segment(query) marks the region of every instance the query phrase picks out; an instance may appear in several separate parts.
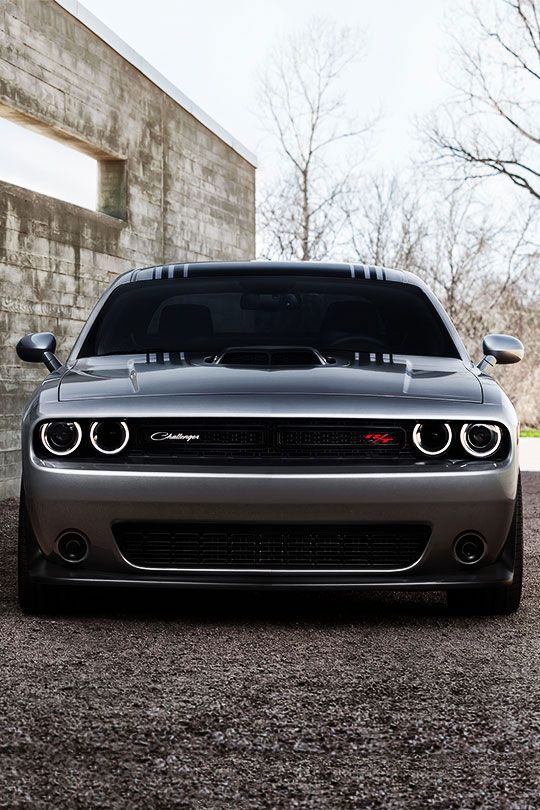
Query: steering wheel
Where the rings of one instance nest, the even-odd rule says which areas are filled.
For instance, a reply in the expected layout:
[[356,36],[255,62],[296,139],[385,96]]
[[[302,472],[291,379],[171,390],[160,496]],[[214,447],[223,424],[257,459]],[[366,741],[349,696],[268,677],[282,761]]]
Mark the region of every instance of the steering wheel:
[[353,351],[366,351],[366,349],[358,349],[358,344],[364,345],[367,344],[373,347],[374,350],[386,353],[392,353],[388,346],[378,339],[366,336],[345,336],[334,341],[327,347],[332,349],[350,343],[355,342],[355,345],[350,347]]

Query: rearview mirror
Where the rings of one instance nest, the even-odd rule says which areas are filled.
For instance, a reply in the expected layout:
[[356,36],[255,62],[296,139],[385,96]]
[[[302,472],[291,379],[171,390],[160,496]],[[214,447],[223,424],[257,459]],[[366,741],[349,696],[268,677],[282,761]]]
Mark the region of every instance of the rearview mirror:
[[16,350],[18,357],[23,361],[32,363],[43,362],[49,371],[54,371],[61,367],[61,363],[55,355],[56,345],[56,340],[54,335],[49,332],[30,334],[24,337],[17,343]]
[[524,347],[521,341],[517,338],[509,335],[501,334],[490,334],[485,337],[483,341],[483,349],[484,357],[478,366],[481,371],[488,370],[497,363],[502,364],[511,364],[519,362],[524,357]]
[[242,310],[248,310],[272,312],[277,311],[291,311],[298,310],[301,305],[301,299],[300,295],[293,293],[282,294],[272,293],[246,293],[241,296],[240,306]]

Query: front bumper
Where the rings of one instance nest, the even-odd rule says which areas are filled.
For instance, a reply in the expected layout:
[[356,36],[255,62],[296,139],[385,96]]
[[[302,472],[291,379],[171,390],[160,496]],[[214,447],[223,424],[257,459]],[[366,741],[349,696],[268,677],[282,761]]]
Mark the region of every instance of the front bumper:
[[[518,479],[518,463],[514,456],[505,463],[452,471],[384,470],[377,468],[360,472],[349,470],[318,472],[293,468],[285,471],[178,469],[84,466],[31,459],[25,466],[23,482],[30,519],[42,554],[37,556],[30,574],[36,581],[52,583],[152,587],[277,588],[335,588],[442,589],[512,583],[513,573],[503,549],[512,518]],[[142,521],[237,522],[340,523],[415,522],[430,523],[432,534],[424,554],[412,568],[394,573],[293,571],[181,571],[141,569],[128,563],[119,552],[110,527],[115,521]],[[79,567],[63,563],[56,552],[56,538],[67,529],[81,530],[90,540],[90,554]],[[457,535],[468,530],[480,532],[487,542],[487,554],[477,566],[464,566],[454,558],[453,545]]]

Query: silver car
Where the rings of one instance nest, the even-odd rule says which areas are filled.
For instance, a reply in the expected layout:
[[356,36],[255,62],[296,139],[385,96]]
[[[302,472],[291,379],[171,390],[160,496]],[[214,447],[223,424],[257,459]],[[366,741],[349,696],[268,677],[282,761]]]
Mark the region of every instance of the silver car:
[[29,334],[16,348],[22,361],[44,362],[50,372],[24,410],[19,560],[19,599],[25,613],[46,609],[52,598],[73,588],[127,585],[137,588],[366,589],[445,590],[453,611],[509,614],[519,606],[522,580],[522,520],[518,449],[518,420],[509,399],[488,373],[494,363],[516,363],[524,354],[518,339],[500,334],[485,337],[482,362],[475,367],[443,308],[423,282],[409,273],[379,267],[338,263],[211,262],[157,266],[121,274],[100,299],[65,362],[56,358],[52,333]]

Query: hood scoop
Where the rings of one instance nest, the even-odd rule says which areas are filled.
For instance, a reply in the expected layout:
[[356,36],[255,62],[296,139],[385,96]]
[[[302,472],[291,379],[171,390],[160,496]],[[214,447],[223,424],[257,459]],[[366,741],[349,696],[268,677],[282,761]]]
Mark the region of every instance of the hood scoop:
[[232,366],[285,367],[289,366],[296,367],[302,367],[325,366],[336,362],[334,358],[326,358],[315,349],[310,347],[280,347],[274,348],[254,347],[249,349],[243,348],[228,348],[220,355],[205,358],[206,364]]

